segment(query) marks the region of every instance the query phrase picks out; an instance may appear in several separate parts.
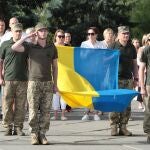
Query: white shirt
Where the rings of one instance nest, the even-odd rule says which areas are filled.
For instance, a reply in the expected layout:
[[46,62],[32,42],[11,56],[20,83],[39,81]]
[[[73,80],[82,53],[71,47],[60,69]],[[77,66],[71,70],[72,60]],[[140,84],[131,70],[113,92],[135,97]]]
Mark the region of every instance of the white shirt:
[[100,42],[100,48],[103,49],[108,49],[109,48],[108,45],[105,40],[101,41]]
[[83,42],[82,42],[80,47],[85,48],[101,48],[101,42],[96,40],[97,41],[93,44],[88,40]]

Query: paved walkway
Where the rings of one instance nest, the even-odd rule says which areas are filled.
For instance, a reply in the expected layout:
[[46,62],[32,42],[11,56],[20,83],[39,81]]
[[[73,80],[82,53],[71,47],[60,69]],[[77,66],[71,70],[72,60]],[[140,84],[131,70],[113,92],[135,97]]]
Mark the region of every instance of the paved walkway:
[[[133,101],[132,104],[132,116],[133,120],[129,121],[128,128],[129,130],[133,132],[133,136],[132,137],[120,136],[115,136],[117,137],[110,136],[110,130],[108,118],[108,113],[104,113],[104,114],[105,115],[101,116],[101,121],[95,121],[91,120],[87,122],[80,121],[83,113],[83,108],[82,110],[77,109],[73,110],[74,111],[70,113],[66,113],[69,119],[68,121],[51,121],[51,126],[49,132],[47,133],[47,137],[51,144],[46,146],[41,145],[35,146],[30,144],[30,138],[28,130],[28,124],[26,120],[25,125],[25,126],[24,130],[26,134],[27,135],[23,137],[13,136],[3,136],[4,132],[4,128],[3,128],[0,123],[0,150],[23,150],[27,149],[34,150],[75,150],[117,150],[148,150],[150,149],[150,145],[146,143],[146,136],[143,132],[143,127],[142,129],[143,121],[143,112],[137,109],[137,102]],[[92,120],[92,115],[91,118]]]

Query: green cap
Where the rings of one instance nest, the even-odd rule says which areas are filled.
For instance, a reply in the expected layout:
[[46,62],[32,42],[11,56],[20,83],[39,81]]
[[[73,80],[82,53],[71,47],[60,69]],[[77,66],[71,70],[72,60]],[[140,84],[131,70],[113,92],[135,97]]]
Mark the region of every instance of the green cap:
[[41,29],[47,29],[47,26],[44,24],[40,22],[35,26],[35,30],[37,31]]
[[21,30],[22,32],[23,28],[23,25],[21,23],[18,23],[14,24],[11,28],[11,30],[16,31]]
[[119,26],[118,29],[118,33],[124,33],[129,32],[129,27],[127,26]]

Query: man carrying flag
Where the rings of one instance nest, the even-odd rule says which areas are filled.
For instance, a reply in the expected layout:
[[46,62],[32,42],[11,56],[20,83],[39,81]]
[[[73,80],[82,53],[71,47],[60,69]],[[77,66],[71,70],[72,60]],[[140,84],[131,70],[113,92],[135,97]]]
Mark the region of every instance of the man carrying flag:
[[[129,41],[129,34],[130,36],[129,28],[126,26],[121,26],[119,27],[118,28],[118,41],[117,41],[113,44],[111,48],[114,49],[118,49],[120,50],[119,67],[119,88],[126,89],[133,89],[134,82],[137,83],[138,78],[138,74],[136,60],[136,51],[134,47]],[[111,112],[109,116],[110,117],[111,133],[112,136],[122,135],[127,136],[132,136],[132,132],[128,131],[126,127],[127,124],[131,114],[131,106],[129,105],[127,109],[120,113],[115,112]],[[119,133],[118,130],[118,126],[119,128]]]

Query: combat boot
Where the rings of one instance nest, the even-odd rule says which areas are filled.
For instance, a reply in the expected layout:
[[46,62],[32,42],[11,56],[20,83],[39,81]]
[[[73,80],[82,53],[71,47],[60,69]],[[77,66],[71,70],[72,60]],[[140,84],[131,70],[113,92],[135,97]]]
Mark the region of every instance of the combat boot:
[[150,134],[148,134],[147,139],[147,143],[150,144]]
[[12,135],[12,129],[11,128],[7,128],[4,134],[5,136],[9,136]]
[[39,143],[43,145],[49,145],[49,143],[45,135],[46,134],[43,134],[39,133]]
[[15,127],[14,130],[13,135],[25,136],[25,134],[20,127]]
[[36,133],[31,133],[31,144],[34,145],[39,145],[39,143],[38,134]]
[[118,134],[118,129],[116,123],[115,125],[111,125],[111,136],[117,136]]
[[126,124],[123,124],[120,126],[119,135],[130,136],[132,136],[132,132],[128,131],[126,127]]

